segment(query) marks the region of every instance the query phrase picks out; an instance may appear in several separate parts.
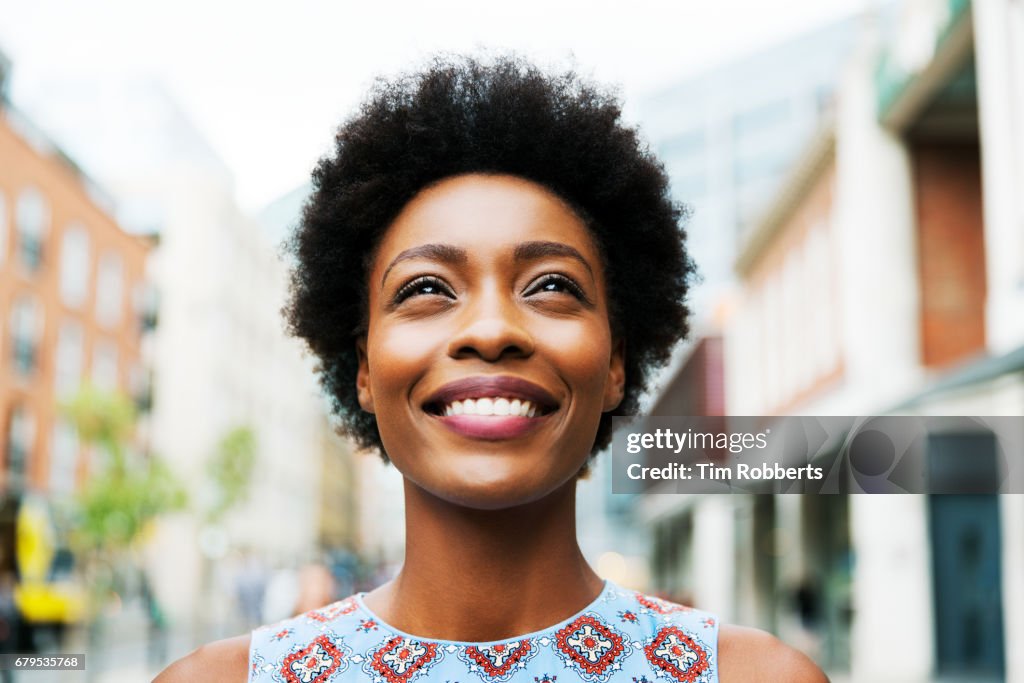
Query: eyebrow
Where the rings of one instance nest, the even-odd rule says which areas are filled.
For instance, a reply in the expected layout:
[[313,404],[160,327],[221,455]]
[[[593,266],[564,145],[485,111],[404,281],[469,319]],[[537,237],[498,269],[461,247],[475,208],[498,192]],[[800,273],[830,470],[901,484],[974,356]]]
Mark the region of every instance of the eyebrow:
[[465,249],[445,244],[430,243],[411,248],[403,251],[396,256],[387,267],[381,279],[382,288],[390,271],[401,261],[420,258],[434,260],[454,265],[462,264],[468,261],[468,255]]
[[548,257],[568,257],[577,260],[586,268],[592,279],[594,279],[594,274],[590,265],[578,250],[564,243],[547,241],[531,241],[517,245],[513,256],[515,261],[530,261]]
[[[401,261],[420,258],[429,259],[455,265],[465,264],[468,260],[468,254],[465,249],[447,244],[431,243],[404,250],[395,257],[384,271],[381,280],[382,288],[390,271]],[[594,274],[590,265],[578,250],[564,243],[548,241],[531,241],[519,244],[514,248],[513,259],[518,262],[532,261],[548,257],[566,257],[578,260],[586,269],[593,280]]]

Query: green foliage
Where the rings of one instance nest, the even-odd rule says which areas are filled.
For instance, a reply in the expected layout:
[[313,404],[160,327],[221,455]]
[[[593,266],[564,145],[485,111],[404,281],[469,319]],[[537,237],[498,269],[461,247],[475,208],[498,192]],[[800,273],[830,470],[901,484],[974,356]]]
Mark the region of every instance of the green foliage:
[[82,441],[94,447],[103,460],[90,474],[88,481],[76,499],[72,542],[79,550],[88,553],[117,553],[128,549],[137,541],[149,522],[160,514],[184,508],[186,501],[185,490],[163,461],[155,457],[141,458],[128,449],[136,418],[132,401],[122,394],[102,391],[85,385],[78,393],[62,406],[63,411],[76,427]]
[[[162,461],[153,459],[141,465],[119,467],[112,465],[91,477],[77,500],[77,523],[73,535],[76,546],[86,549],[116,551],[130,547],[143,532],[148,522],[163,513],[183,508],[186,502],[185,490]],[[116,463],[117,457],[111,457],[109,462]]]
[[231,508],[247,496],[256,462],[256,436],[249,427],[241,426],[231,430],[221,439],[215,452],[207,462],[207,473],[216,487],[216,498],[207,512],[208,521],[217,521]]
[[[75,395],[62,406],[62,410],[75,426],[82,442],[103,447],[116,458],[123,456],[123,447],[130,438],[136,419],[134,405],[128,397],[118,392],[106,392],[89,385],[83,385]],[[124,468],[123,460],[118,460],[113,466]]]

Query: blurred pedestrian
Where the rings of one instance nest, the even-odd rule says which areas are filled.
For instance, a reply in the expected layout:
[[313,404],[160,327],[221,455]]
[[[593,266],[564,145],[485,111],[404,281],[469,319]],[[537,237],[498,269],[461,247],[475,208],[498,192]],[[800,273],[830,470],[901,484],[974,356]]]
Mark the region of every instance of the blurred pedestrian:
[[[20,617],[14,599],[14,592],[15,578],[13,574],[5,571],[0,573],[0,654],[18,653],[18,637],[20,629]],[[13,680],[11,671],[5,669],[0,671],[0,681],[6,683]]]
[[299,593],[292,615],[301,614],[324,606],[336,599],[335,588],[335,581],[329,569],[321,563],[312,563],[305,566],[300,570],[298,580]]
[[161,666],[166,662],[167,654],[167,619],[153,589],[147,573],[143,570],[141,581],[141,596],[145,607],[148,627],[147,650],[147,661],[151,667]]
[[262,607],[267,583],[267,571],[262,561],[256,553],[247,552],[235,578],[237,600],[246,624],[256,625],[263,621]]
[[281,567],[271,573],[267,586],[262,606],[263,619],[269,623],[277,622],[295,615],[300,593],[298,572],[289,567]]

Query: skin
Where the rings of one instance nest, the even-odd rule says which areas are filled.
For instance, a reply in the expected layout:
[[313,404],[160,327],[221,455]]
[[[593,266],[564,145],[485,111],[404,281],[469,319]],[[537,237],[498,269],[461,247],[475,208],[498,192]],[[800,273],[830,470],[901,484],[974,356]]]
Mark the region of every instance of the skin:
[[[586,462],[601,413],[617,406],[624,390],[623,348],[614,338],[608,322],[608,304],[601,257],[585,225],[563,201],[535,183],[509,176],[466,175],[442,181],[417,195],[390,226],[376,252],[370,274],[369,329],[359,344],[358,396],[362,409],[375,413],[387,453],[406,481],[406,562],[398,577],[365,596],[366,604],[391,625],[428,639],[491,641],[547,628],[582,609],[600,594],[603,582],[585,561],[575,538],[575,477]],[[488,441],[452,431],[424,407],[429,397],[450,381],[483,375],[515,376],[542,387],[557,400],[557,408],[526,434]],[[722,627],[719,645],[721,681],[825,681],[823,674],[806,657],[759,630]],[[208,645],[170,667],[156,680],[162,683],[192,680],[201,672],[218,680],[246,680],[248,635]],[[522,245],[559,244],[560,248],[525,249]]]
[[[450,179],[421,192],[398,216],[379,245],[370,275],[370,322],[367,338],[358,345],[361,359],[357,387],[362,409],[376,414],[382,441],[393,464],[405,476],[414,507],[425,497],[440,499],[459,509],[500,511],[539,501],[572,481],[589,455],[601,413],[619,405],[624,381],[621,352],[612,342],[600,256],[585,226],[558,198],[533,183],[515,178],[473,175]],[[514,377],[529,380],[554,396],[560,406],[540,428],[521,438],[493,441],[466,438],[445,427],[422,407],[433,394],[447,383],[469,377]],[[560,246],[565,253],[516,257],[516,249],[526,245],[542,247]],[[414,255],[429,244],[447,250],[436,255]]]

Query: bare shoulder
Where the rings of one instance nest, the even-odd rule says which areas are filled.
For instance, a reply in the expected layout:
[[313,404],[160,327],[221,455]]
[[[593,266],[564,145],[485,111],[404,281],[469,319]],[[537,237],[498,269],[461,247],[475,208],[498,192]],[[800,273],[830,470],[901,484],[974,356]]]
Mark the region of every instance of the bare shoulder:
[[157,676],[153,683],[184,683],[202,680],[222,681],[226,683],[245,683],[248,678],[248,659],[250,640],[250,634],[217,641],[200,647],[188,655],[176,661]]
[[750,682],[755,683],[828,683],[828,679],[822,671],[810,658],[766,632],[756,629],[724,624],[720,629],[718,650],[719,660],[719,676],[722,683]]

